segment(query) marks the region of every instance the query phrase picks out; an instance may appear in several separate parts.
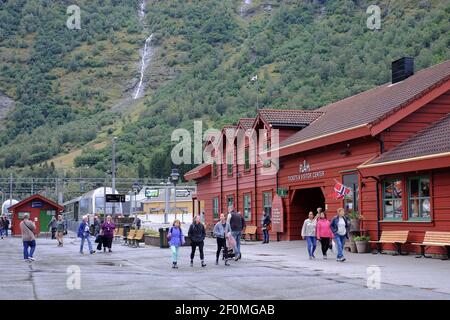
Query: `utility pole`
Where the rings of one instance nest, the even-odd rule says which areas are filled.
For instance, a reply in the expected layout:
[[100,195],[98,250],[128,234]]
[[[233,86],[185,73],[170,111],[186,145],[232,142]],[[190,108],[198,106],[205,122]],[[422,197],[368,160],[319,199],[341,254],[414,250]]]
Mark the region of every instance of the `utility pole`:
[[[116,165],[115,160],[116,162],[116,154],[115,156],[116,150],[116,143],[117,137],[114,137],[112,143],[112,194],[115,194],[115,179]],[[112,217],[115,217],[115,211],[116,207],[115,203],[113,203],[112,210]]]
[[104,218],[105,218],[107,214],[106,211],[106,188],[107,182],[105,178],[104,185],[104,195],[103,208]]
[[13,181],[13,177],[11,172],[10,174],[10,191],[9,189],[10,193],[10,207],[12,204],[12,191],[13,187],[12,189]]

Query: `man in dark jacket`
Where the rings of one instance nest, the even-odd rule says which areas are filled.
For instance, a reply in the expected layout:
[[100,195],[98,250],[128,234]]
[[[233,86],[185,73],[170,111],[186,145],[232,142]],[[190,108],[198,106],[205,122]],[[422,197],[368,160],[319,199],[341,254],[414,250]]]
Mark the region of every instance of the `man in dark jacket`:
[[200,253],[201,265],[204,268],[206,265],[204,261],[204,254],[203,249],[204,245],[204,241],[206,234],[205,228],[201,222],[200,216],[196,216],[193,223],[190,227],[188,233],[188,235],[191,240],[191,257],[190,266],[193,267],[193,261],[195,254],[196,248],[198,245]]
[[244,230],[246,225],[245,220],[241,214],[239,213],[241,212],[235,212],[233,207],[231,205],[228,210],[229,214],[229,221],[231,229],[231,233],[236,242],[236,247],[234,248],[235,254],[235,261],[241,260],[240,242],[242,235],[243,230]]
[[51,239],[56,239],[57,224],[56,217],[54,216],[52,216],[52,218],[50,222],[48,224],[49,229],[50,227],[51,233]]

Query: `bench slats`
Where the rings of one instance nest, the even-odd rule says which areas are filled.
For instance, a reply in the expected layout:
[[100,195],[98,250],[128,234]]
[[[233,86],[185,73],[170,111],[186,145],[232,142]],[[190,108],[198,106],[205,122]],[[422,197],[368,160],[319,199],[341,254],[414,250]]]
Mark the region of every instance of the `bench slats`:
[[370,241],[373,243],[401,243],[403,244],[407,242],[409,231],[382,231],[382,233],[379,241]]

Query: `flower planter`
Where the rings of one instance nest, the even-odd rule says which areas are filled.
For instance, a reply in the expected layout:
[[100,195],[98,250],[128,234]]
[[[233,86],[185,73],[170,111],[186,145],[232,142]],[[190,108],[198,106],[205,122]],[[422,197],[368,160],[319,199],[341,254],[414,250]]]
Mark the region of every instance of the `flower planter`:
[[157,246],[159,247],[160,245],[160,240],[159,236],[155,236],[145,235],[144,237],[144,241],[146,245]]
[[357,253],[358,251],[357,252],[357,247],[355,241],[349,241],[349,246],[351,254],[352,253]]
[[355,241],[355,243],[357,250],[358,253],[368,253],[369,251],[369,245],[368,241]]

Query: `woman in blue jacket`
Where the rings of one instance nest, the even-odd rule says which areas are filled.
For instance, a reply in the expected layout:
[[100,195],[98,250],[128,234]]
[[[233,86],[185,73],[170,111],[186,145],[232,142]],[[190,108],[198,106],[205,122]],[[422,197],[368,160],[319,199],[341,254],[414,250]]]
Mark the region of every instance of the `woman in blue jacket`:
[[179,247],[180,247],[185,243],[185,239],[182,230],[180,226],[180,222],[179,220],[175,220],[172,227],[170,229],[168,234],[170,249],[171,247],[172,257],[172,268],[178,268],[177,263],[179,251]]

